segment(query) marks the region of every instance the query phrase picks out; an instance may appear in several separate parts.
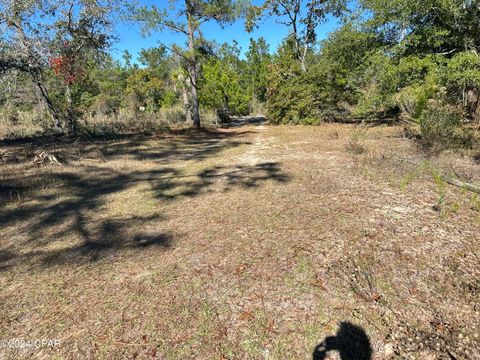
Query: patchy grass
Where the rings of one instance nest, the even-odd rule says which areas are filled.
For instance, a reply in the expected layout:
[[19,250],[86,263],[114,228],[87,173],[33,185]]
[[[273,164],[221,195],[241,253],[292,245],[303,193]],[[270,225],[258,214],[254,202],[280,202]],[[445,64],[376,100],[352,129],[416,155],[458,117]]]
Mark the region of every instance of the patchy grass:
[[[261,123],[217,131],[183,133],[145,137],[128,136],[109,141],[14,143],[2,147],[16,162],[1,165],[0,180],[0,339],[61,339],[59,347],[0,349],[1,358],[115,359],[323,359],[336,352],[383,359],[395,357],[418,359],[456,358],[475,359],[479,352],[479,257],[480,209],[478,197],[435,181],[434,170],[471,175],[466,180],[479,181],[480,164],[474,159],[447,154],[427,158],[399,127],[354,127],[347,125],[323,125],[319,127],[266,126]],[[30,160],[41,150],[54,154],[63,165],[33,165]]]

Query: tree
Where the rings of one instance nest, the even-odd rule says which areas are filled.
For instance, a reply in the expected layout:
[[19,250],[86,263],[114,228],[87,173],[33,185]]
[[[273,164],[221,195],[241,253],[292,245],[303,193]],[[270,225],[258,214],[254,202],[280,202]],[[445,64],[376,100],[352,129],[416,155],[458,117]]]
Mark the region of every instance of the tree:
[[167,49],[163,46],[156,47],[147,49],[141,49],[139,55],[138,59],[141,64],[151,69],[156,69],[164,71],[169,70],[165,68],[164,65],[167,60],[168,56]]
[[129,72],[120,62],[113,59],[109,54],[105,54],[99,59],[95,63],[90,72],[91,80],[94,84],[91,90],[92,100],[88,107],[89,107],[93,114],[99,113],[105,115],[117,112],[122,105],[125,106],[125,96]]
[[306,72],[307,68],[306,59],[309,51],[315,44],[317,40],[316,29],[318,25],[325,21],[327,15],[331,14],[338,17],[346,8],[346,0],[266,0],[262,6],[251,6],[249,12],[247,19],[247,30],[250,32],[261,17],[277,17],[277,22],[286,25],[290,30],[290,37],[294,46],[295,54],[301,65],[302,71]]
[[82,73],[81,67],[89,51],[97,51],[106,48],[108,44],[107,30],[110,24],[109,18],[114,8],[110,0],[103,1],[97,0],[34,0],[30,1],[22,0],[0,0],[0,24],[2,32],[0,41],[2,52],[2,59],[0,63],[0,73],[15,70],[28,74],[36,86],[38,95],[46,103],[56,128],[62,128],[59,114],[51,99],[45,83],[45,75],[48,69],[52,67],[57,76],[61,77],[65,85],[65,95],[68,106],[67,115],[69,133],[76,133],[76,119],[73,105],[71,85],[80,80]]
[[393,2],[386,5],[384,0],[363,0],[359,2],[361,8],[368,16],[365,26],[376,31],[387,42],[391,45],[399,45],[396,50],[407,55],[433,53],[449,55],[455,52],[480,49],[480,8],[477,1],[471,0],[434,0],[424,1],[406,0],[399,2]]
[[31,78],[37,89],[37,95],[40,101],[44,101],[47,106],[53,121],[55,128],[61,129],[60,118],[55,108],[45,85],[44,72],[48,65],[48,58],[43,54],[49,50],[45,46],[49,39],[45,25],[32,20],[41,18],[45,10],[41,10],[39,2],[0,0],[0,46],[1,50],[0,63],[0,75],[3,76],[14,71],[28,74]]
[[259,101],[263,103],[267,101],[268,71],[268,67],[271,62],[271,56],[269,52],[268,46],[264,38],[260,37],[258,40],[250,39],[249,51],[246,53],[247,65],[247,73],[250,92],[253,100]]
[[127,93],[134,94],[137,98],[141,100],[148,110],[152,111],[156,109],[164,91],[165,85],[162,79],[158,77],[154,70],[150,69],[136,69],[127,79]]
[[[143,30],[146,34],[154,30],[161,31],[169,30],[179,34],[184,35],[187,41],[187,49],[182,49],[175,45],[171,46],[164,44],[164,46],[168,47],[185,61],[188,79],[191,114],[194,126],[198,128],[201,126],[199,108],[198,84],[200,67],[198,54],[202,39],[201,32],[201,25],[210,21],[214,21],[223,26],[224,25],[232,22],[237,16],[243,2],[230,0],[216,0],[212,1],[202,0],[169,0],[169,6],[164,8],[160,8],[155,5],[148,7],[140,7],[131,9],[132,14],[129,18],[142,24]],[[187,118],[191,117],[187,112]]]
[[215,55],[211,56],[205,61],[200,82],[200,87],[201,91],[200,96],[201,103],[207,107],[215,109],[219,113],[221,118],[230,114],[237,115],[245,115],[250,111],[249,107],[251,100],[249,93],[245,90],[248,85],[246,62],[240,59],[240,54],[241,50],[235,40],[233,45],[223,44]]

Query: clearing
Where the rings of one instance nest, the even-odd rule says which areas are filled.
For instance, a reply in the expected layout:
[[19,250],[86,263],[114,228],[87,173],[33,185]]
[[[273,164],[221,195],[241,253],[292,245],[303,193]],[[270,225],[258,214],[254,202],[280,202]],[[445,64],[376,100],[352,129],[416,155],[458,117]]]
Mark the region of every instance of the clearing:
[[[0,339],[60,339],[56,347],[0,348],[1,359],[322,359],[351,358],[478,359],[480,351],[480,197],[445,183],[438,173],[447,172],[480,184],[480,162],[474,158],[451,154],[426,156],[399,126],[324,125],[317,127],[272,127],[258,120],[216,131],[182,132],[147,137],[129,136],[108,141],[12,143],[1,146],[0,191]],[[55,155],[61,164],[34,164],[31,159],[41,151]]]

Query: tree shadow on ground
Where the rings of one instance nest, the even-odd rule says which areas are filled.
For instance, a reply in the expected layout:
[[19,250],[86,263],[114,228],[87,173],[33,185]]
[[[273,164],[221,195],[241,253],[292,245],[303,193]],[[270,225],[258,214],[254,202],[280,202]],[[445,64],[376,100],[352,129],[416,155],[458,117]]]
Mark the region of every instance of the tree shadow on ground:
[[[289,182],[289,176],[284,174],[279,163],[263,163],[249,166],[241,164],[236,165],[208,166],[196,172],[187,172],[188,167],[176,167],[159,164],[158,168],[142,170],[141,161],[148,153],[155,159],[165,159],[165,147],[158,149],[143,143],[134,148],[118,148],[117,156],[134,156],[134,162],[127,168],[110,167],[108,163],[98,164],[76,164],[76,166],[52,167],[45,171],[23,173],[15,172],[2,176],[0,187],[4,202],[8,204],[12,191],[24,200],[0,208],[0,227],[3,239],[0,245],[0,271],[22,264],[49,266],[54,265],[72,265],[77,263],[94,262],[107,257],[118,256],[120,252],[137,251],[147,248],[168,249],[175,240],[173,235],[160,230],[165,219],[155,208],[153,216],[134,216],[135,210],[131,211],[132,215],[116,217],[107,211],[110,195],[125,191],[143,183],[140,192],[148,192],[149,198],[165,201],[170,201],[196,196],[214,191],[228,191],[238,188],[255,188],[270,180],[280,183]],[[180,162],[196,158],[213,156],[226,149],[248,143],[222,136],[215,137],[201,140],[197,137],[184,139],[188,146],[176,143],[174,151],[170,148],[169,156]],[[198,148],[192,153],[189,146],[193,143]],[[216,144],[214,148],[207,146],[212,143]]]
[[148,136],[137,134],[123,135],[112,138],[75,138],[67,137],[20,139],[0,141],[1,151],[11,156],[8,157],[10,163],[29,163],[40,151],[46,151],[54,156],[63,164],[72,164],[81,159],[89,159],[105,162],[124,159],[147,160],[156,161],[160,163],[167,163],[172,160],[202,160],[226,149],[240,146],[249,143],[239,138],[251,132],[247,130],[238,130],[234,132],[202,129],[193,131],[182,130]]
[[369,338],[364,330],[360,327],[349,322],[341,322],[339,325],[340,327],[335,336],[326,337],[315,349],[313,353],[313,360],[323,360],[327,359],[328,353],[332,351],[338,351],[341,360],[372,360],[372,350]]
[[140,138],[133,138],[126,141],[120,141],[106,145],[98,144],[95,146],[85,146],[83,151],[85,154],[100,151],[104,159],[109,160],[127,158],[138,160],[148,160],[160,163],[168,163],[173,160],[191,160],[200,161],[210,157],[224,150],[250,144],[249,142],[239,138],[251,132],[247,131],[237,131],[235,132],[202,130],[188,134],[181,134],[157,138],[150,138],[151,142],[149,147],[144,146],[145,141]]
[[266,118],[262,116],[257,116],[255,117],[233,117],[226,123],[222,125],[226,128],[235,128],[242,127],[248,125],[258,126],[265,125],[267,122]]

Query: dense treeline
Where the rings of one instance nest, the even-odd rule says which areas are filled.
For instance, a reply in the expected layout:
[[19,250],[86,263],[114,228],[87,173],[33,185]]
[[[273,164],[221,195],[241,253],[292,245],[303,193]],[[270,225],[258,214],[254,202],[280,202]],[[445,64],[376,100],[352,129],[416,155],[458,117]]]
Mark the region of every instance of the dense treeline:
[[[73,0],[51,1],[25,1],[1,0],[0,5],[0,24],[2,31],[0,46],[1,104],[3,121],[9,123],[32,121],[54,129],[76,133],[78,124],[85,128],[88,121],[97,117],[127,118],[133,124],[140,118],[150,117],[154,119],[171,117],[200,126],[200,118],[212,114],[221,119],[265,110],[273,123],[315,124],[325,121],[375,120],[387,117],[408,120],[419,124],[427,143],[470,144],[465,129],[474,127],[480,119],[480,3],[474,0],[442,0],[387,2],[380,0],[362,0],[352,3],[340,0],[321,1],[283,0],[266,0],[262,6],[251,6],[244,1],[173,1],[168,8],[122,6],[109,2]],[[218,44],[203,37],[201,25],[211,20],[225,26],[241,17],[245,19],[247,32],[262,25],[262,18],[271,17],[288,27],[290,34],[272,55],[265,39],[251,40],[244,54],[237,44]],[[112,43],[112,17],[126,12],[122,19],[139,23],[146,34],[155,31],[173,31],[185,36],[186,46],[164,44],[141,51],[137,64],[126,50],[122,61],[114,60],[109,53]],[[318,42],[316,31],[329,16],[338,18],[341,25],[325,40]]]
[[295,56],[295,42],[288,38],[274,57],[273,70],[270,74],[268,108],[272,120],[279,123],[302,123],[313,124],[327,120],[379,119],[385,117],[400,117],[420,124],[426,142],[447,145],[469,145],[469,136],[461,128],[478,122],[480,117],[480,58],[478,53],[480,42],[480,5],[478,1],[443,0],[388,2],[380,0],[362,0],[346,15],[342,26],[321,43],[319,51],[311,53],[305,71]]

